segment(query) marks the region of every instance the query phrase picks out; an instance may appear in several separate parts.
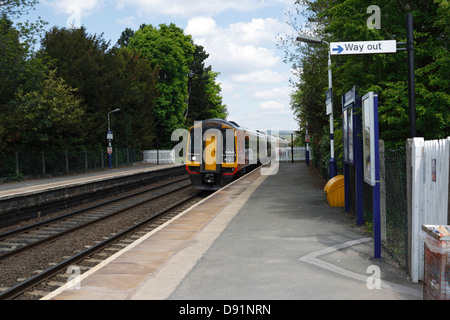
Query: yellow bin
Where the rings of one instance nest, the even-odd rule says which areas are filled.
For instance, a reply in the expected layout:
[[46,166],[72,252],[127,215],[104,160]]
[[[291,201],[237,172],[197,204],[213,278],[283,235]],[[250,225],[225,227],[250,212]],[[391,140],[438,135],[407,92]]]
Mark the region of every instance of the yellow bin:
[[327,201],[331,207],[344,207],[345,205],[344,177],[343,175],[339,175],[334,177],[328,181],[324,188],[324,190],[327,194]]

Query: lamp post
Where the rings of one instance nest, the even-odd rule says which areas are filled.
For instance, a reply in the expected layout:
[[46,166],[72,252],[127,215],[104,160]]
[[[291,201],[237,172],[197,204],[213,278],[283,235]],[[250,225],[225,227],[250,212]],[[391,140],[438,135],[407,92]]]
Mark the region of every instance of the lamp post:
[[111,158],[112,152],[112,148],[111,141],[113,140],[113,136],[112,132],[110,128],[110,114],[113,113],[120,111],[120,109],[118,108],[114,110],[109,112],[108,113],[108,127],[107,134],[108,146],[107,150],[108,156],[109,169],[113,168],[112,167],[112,162]]
[[[329,172],[329,179],[333,178],[337,173],[337,166],[336,161],[334,157],[334,134],[333,113],[332,102],[330,102],[330,107],[331,111],[329,115],[330,127],[330,149]],[[298,42],[313,43],[319,44],[324,43],[329,46],[329,43],[325,41],[321,38],[302,34],[298,34],[296,39]],[[332,87],[332,80],[331,59],[331,54],[328,49],[328,86],[330,90]]]

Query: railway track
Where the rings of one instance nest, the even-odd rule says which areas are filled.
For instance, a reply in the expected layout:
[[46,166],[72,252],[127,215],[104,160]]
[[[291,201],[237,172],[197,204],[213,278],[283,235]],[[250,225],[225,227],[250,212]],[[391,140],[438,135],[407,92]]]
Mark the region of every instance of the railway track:
[[[118,214],[133,207],[158,198],[167,194],[166,192],[155,196],[155,192],[182,182],[187,182],[190,178],[183,178],[144,190],[99,203],[95,205],[81,209],[47,220],[24,227],[0,234],[0,261],[5,258],[47,242],[68,233],[84,227],[90,224],[96,223],[113,215]],[[186,184],[171,191],[176,192],[191,184]]]
[[[67,268],[76,264],[78,268],[82,259],[89,265],[95,265],[103,259],[107,247],[116,246],[120,238],[127,243],[131,242],[130,238],[123,240],[123,238],[141,228],[154,228],[165,221],[201,199],[198,191],[194,191],[186,179],[180,179],[161,186],[123,197],[70,213],[63,216],[11,232],[0,234],[0,243],[0,269],[5,271],[18,263],[17,267],[27,269],[21,279],[8,279],[7,274],[0,274],[0,299],[36,299],[48,292],[55,290],[55,284],[65,284],[60,280],[68,277]],[[26,261],[33,261],[36,257],[40,257],[45,261],[40,264],[52,265],[42,270],[37,265],[29,266]],[[60,281],[48,280],[59,273]],[[103,254],[96,258],[92,258],[93,254],[98,254],[99,250],[103,250]],[[114,248],[108,251],[114,254]],[[18,284],[10,285],[19,280]],[[82,269],[90,268],[85,265]],[[36,285],[42,288],[35,289]],[[130,214],[133,210],[138,212]],[[118,247],[124,246],[123,242]]]

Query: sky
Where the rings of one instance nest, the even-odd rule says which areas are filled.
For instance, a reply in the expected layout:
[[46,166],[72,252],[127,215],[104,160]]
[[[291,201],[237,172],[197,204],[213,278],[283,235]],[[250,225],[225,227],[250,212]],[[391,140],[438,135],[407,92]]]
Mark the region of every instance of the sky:
[[25,18],[34,22],[38,16],[48,23],[46,29],[53,27],[84,26],[89,34],[103,34],[104,39],[114,45],[126,28],[137,30],[142,23],[155,25],[174,23],[192,37],[195,44],[202,45],[209,56],[206,64],[212,66],[213,71],[221,73],[217,79],[222,89],[223,103],[227,105],[229,113],[228,120],[232,120],[244,127],[256,129],[289,130],[297,130],[298,126],[289,103],[292,90],[289,80],[293,78],[290,65],[283,62],[284,51],[276,47],[278,35],[291,34],[295,32],[286,22],[286,13],[294,8],[294,0],[71,0],[41,0]]

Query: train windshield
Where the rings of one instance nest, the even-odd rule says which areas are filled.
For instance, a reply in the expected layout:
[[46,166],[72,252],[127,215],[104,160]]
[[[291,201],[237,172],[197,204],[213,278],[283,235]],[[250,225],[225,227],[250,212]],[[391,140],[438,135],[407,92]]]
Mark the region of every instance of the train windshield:
[[202,148],[206,148],[205,139],[209,141],[210,138],[206,139],[205,136],[206,132],[208,131],[210,135],[214,136],[219,142],[214,148],[217,154],[222,154],[223,158],[221,159],[219,158],[215,160],[218,163],[234,163],[236,162],[235,133],[234,129],[222,129],[211,127],[199,129],[202,127],[195,127],[190,130],[189,148],[189,152],[188,156],[191,161],[201,161],[202,157]]

